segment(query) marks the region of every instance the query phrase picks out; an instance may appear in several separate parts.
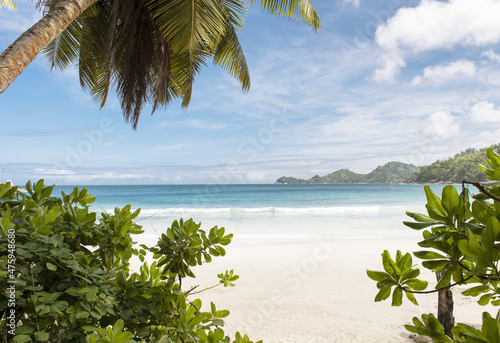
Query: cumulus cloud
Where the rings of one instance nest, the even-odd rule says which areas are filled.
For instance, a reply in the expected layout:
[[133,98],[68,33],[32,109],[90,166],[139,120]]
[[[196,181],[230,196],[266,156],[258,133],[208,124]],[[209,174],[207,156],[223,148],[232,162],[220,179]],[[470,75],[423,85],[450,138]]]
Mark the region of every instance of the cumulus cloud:
[[500,62],[500,55],[497,54],[491,49],[484,52],[483,52],[481,56],[486,57],[495,62]]
[[495,122],[497,123],[500,122],[500,109],[496,109],[494,104],[486,101],[483,101],[476,104],[471,108],[470,117],[474,122],[482,123]]
[[373,75],[373,79],[378,82],[393,81],[398,74],[399,74],[400,70],[406,66],[406,63],[401,54],[397,53],[387,54],[381,57],[382,67],[376,70]]
[[456,135],[460,133],[460,126],[456,121],[454,117],[450,112],[442,111],[436,111],[430,115],[427,119],[423,130],[423,134],[426,138],[435,139],[442,139],[449,138]]
[[[450,0],[446,2],[434,0],[423,0],[419,5],[413,8],[401,8],[388,21],[377,28],[375,39],[378,45],[387,51],[381,67],[375,71],[374,77],[380,71],[389,69],[393,66],[405,67],[399,59],[408,54],[414,54],[425,51],[444,49],[450,49],[458,45],[465,46],[483,46],[500,42],[500,22],[497,15],[500,11],[500,1],[490,0]],[[397,74],[398,70],[393,70],[393,75]],[[392,60],[394,56],[398,57],[396,61]]]
[[476,67],[474,63],[470,61],[464,60],[460,60],[445,65],[431,66],[425,68],[423,74],[415,77],[412,81],[412,85],[418,85],[424,82],[428,82],[434,84],[441,84],[450,79],[453,79],[460,76],[471,77],[476,74]]

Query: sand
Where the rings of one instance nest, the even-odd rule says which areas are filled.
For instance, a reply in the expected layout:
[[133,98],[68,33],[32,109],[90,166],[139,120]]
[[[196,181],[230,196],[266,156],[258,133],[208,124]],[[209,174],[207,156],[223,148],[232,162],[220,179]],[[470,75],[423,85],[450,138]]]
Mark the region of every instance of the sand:
[[[366,269],[383,270],[380,255],[387,248],[393,255],[398,248],[409,252],[419,250],[414,239],[382,240],[337,240],[325,238],[304,241],[290,240],[240,239],[236,237],[228,248],[226,256],[215,258],[212,263],[195,268],[196,279],[183,281],[183,288],[189,285],[200,285],[200,289],[217,283],[217,273],[233,268],[240,277],[234,288],[218,287],[192,297],[201,299],[206,309],[212,300],[219,309],[227,309],[232,313],[226,320],[225,332],[233,335],[237,331],[248,334],[253,341],[261,339],[268,343],[378,342],[414,342],[403,325],[410,323],[413,316],[419,316],[424,313],[436,313],[437,294],[417,296],[420,306],[416,306],[405,300],[402,307],[390,307],[390,301],[375,303],[374,298],[377,292],[375,283],[366,276]],[[457,321],[477,325],[481,322],[481,313],[486,310],[493,314],[497,312],[492,308],[479,307],[473,298],[465,297],[455,290],[455,315]],[[428,272],[422,275],[424,279],[434,282],[434,274]]]

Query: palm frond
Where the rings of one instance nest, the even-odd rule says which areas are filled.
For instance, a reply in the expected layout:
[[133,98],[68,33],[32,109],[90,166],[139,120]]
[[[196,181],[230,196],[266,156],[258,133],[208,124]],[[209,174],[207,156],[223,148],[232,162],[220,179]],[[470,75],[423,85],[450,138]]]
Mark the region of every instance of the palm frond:
[[177,97],[171,87],[170,68],[170,61],[171,57],[170,50],[167,40],[160,34],[156,32],[155,37],[155,46],[154,50],[155,54],[151,74],[152,85],[151,86],[151,90],[153,102],[152,114],[156,111],[159,106],[163,107],[167,105],[173,97]]
[[120,12],[120,20],[116,27],[116,31],[114,35],[114,44],[112,44],[114,53],[113,60],[113,67],[117,68],[116,80],[116,89],[121,101],[121,105],[125,121],[130,123],[136,128],[143,107],[148,100],[148,90],[151,83],[150,74],[150,70],[154,57],[154,51],[155,41],[153,33],[154,28],[150,14],[144,0],[134,0],[122,2]]
[[[239,81],[245,91],[250,88],[250,77],[247,63],[236,32],[243,27],[243,20],[249,2],[241,0],[101,0],[92,5],[53,42],[46,48],[46,57],[53,67],[61,68],[78,59],[80,82],[83,88],[88,90],[95,102],[104,107],[108,98],[110,87],[115,88],[121,103],[124,119],[136,129],[140,115],[146,103],[151,102],[153,114],[159,107],[165,107],[173,98],[181,98],[183,109],[189,105],[192,95],[195,78],[207,61],[211,59]],[[309,23],[316,31],[321,25],[318,15],[309,0],[261,0],[261,5],[266,11]],[[45,12],[57,5],[62,0],[38,0],[38,6]]]
[[76,61],[79,55],[79,46],[81,27],[78,21],[74,21],[54,40],[42,50],[44,57],[49,63],[52,69],[55,67],[63,71],[68,65]]
[[188,50],[181,54],[171,54],[171,86],[176,95],[182,99],[182,108],[188,108],[191,98],[195,77],[200,71],[202,67],[207,65],[206,60],[211,55],[205,50],[200,50],[196,53],[192,53]]
[[106,42],[107,35],[106,35],[111,11],[108,3],[104,2],[99,2],[94,5],[96,7],[92,16],[88,16],[82,22],[80,45],[79,68],[80,83],[83,88],[88,90],[93,100],[102,107],[105,105],[112,79],[110,56],[105,53]]
[[17,8],[13,2],[14,1],[8,0],[0,0],[0,8],[3,7],[4,7],[11,10],[17,11]]
[[[309,0],[260,0],[260,2],[262,9],[272,14],[284,17],[288,17],[295,20],[305,22],[312,26],[315,31],[321,29],[321,21],[317,12],[312,4]],[[251,4],[255,4],[258,0],[251,0]]]
[[222,36],[226,28],[226,21],[223,9],[219,1],[209,0],[157,0],[155,1],[150,1],[150,5],[154,20],[159,23],[159,28],[170,44],[171,50],[175,53],[182,53],[189,50],[193,53],[198,50],[202,50],[205,43],[211,40],[211,36]]
[[238,79],[244,91],[248,91],[250,87],[250,74],[243,50],[240,44],[235,30],[232,24],[228,21],[227,31],[225,35],[219,43],[214,54],[214,63],[217,65],[221,65],[229,74]]
[[230,23],[237,29],[242,29],[244,22],[244,16],[247,12],[248,9],[246,3],[239,0],[220,0],[221,6],[223,7],[226,17],[229,18]]

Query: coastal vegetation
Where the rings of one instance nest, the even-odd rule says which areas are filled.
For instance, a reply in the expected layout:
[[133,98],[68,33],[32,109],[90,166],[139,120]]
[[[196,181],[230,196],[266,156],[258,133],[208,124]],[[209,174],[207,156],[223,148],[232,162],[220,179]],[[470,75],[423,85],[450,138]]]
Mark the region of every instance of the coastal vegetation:
[[[456,183],[460,183],[464,180],[473,180],[483,182],[487,180],[486,176],[478,166],[480,164],[485,164],[487,159],[487,148],[479,149],[478,150],[471,148],[456,154],[454,157],[437,161],[428,166],[421,167],[417,173],[413,176],[412,181],[419,183],[431,183],[435,182]],[[496,152],[500,151],[500,143],[491,147]]]
[[[4,290],[0,295],[0,328],[3,342],[76,342],[99,343],[163,342],[252,343],[247,336],[239,333],[232,340],[223,332],[224,318],[229,315],[229,311],[216,308],[212,302],[206,311],[195,295],[201,291],[194,288],[182,289],[182,281],[187,277],[195,277],[192,267],[211,261],[214,257],[226,255],[224,247],[231,242],[232,234],[226,234],[224,228],[216,226],[205,232],[193,219],[176,221],[161,235],[156,246],[135,245],[131,236],[144,232],[134,221],[140,210],[131,211],[131,205],[115,209],[113,213],[96,214],[88,207],[96,199],[85,190],[76,188],[69,194],[62,193],[61,197],[52,196],[53,186],[45,186],[41,179],[33,185],[28,181],[25,194],[9,183],[0,185],[0,287]],[[218,285],[233,286],[238,277],[230,270],[218,275],[220,281]],[[131,266],[133,259],[141,262],[138,270],[132,271]],[[152,263],[145,262],[146,255]]]
[[[429,282],[418,279],[420,268],[414,265],[411,254],[398,251],[394,259],[388,251],[383,251],[382,258],[384,271],[367,271],[368,276],[375,281],[379,290],[375,298],[376,302],[385,300],[392,296],[392,306],[400,306],[403,301],[403,295],[414,304],[418,305],[415,294],[440,293],[458,285],[468,286],[463,295],[478,298],[477,303],[481,305],[491,304],[495,306],[500,306],[500,272],[498,266],[500,262],[500,248],[498,244],[500,236],[500,157],[491,147],[487,152],[486,165],[481,167],[490,183],[484,184],[473,181],[464,182],[460,195],[454,186],[445,186],[440,197],[433,192],[429,186],[424,187],[427,200],[426,206],[427,214],[406,212],[412,220],[403,223],[413,230],[422,230],[423,240],[417,244],[424,249],[412,253],[415,257],[423,260],[422,267],[435,272],[439,279],[434,289],[426,290]],[[413,325],[405,325],[407,331],[430,337],[432,342],[446,343],[457,342],[484,342],[491,343],[500,341],[500,315],[492,316],[488,312],[483,313],[483,322],[481,330],[466,324],[454,323],[453,314],[438,312],[438,319],[432,313],[413,318]],[[471,196],[466,185],[474,185],[480,193]]]
[[[390,162],[378,167],[368,174],[358,174],[353,172],[348,169],[342,169],[324,176],[316,175],[308,180],[284,176],[277,179],[276,184],[328,184],[357,183],[419,183],[423,184],[430,183],[452,183],[459,184],[464,180],[470,180],[484,182],[487,178],[478,165],[486,163],[487,157],[487,148],[479,149],[470,148],[458,153],[454,156],[443,160],[439,160],[427,166],[418,167],[413,165],[400,162]],[[500,143],[491,147],[496,152],[500,151]]]

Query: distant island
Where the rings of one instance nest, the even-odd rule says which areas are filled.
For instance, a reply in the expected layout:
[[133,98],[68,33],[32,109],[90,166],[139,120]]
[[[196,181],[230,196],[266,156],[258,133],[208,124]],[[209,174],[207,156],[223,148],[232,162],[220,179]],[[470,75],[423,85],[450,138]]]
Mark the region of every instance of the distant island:
[[[427,166],[419,167],[413,165],[400,162],[390,162],[378,167],[368,174],[357,174],[348,169],[341,169],[327,175],[323,176],[316,175],[309,179],[299,179],[292,177],[282,177],[278,178],[275,184],[338,184],[361,183],[460,183],[464,180],[486,182],[486,176],[477,165],[486,163],[486,152],[487,148],[477,150],[473,148],[470,148],[457,154],[453,157],[443,160],[439,160]],[[500,149],[500,143],[491,147],[498,153]]]
[[280,177],[276,182],[276,184],[337,184],[360,183],[401,183],[413,177],[419,169],[419,167],[413,165],[400,162],[390,162],[378,167],[368,174],[358,174],[346,169],[339,170],[324,176],[316,175],[307,180],[294,178],[295,177]]

